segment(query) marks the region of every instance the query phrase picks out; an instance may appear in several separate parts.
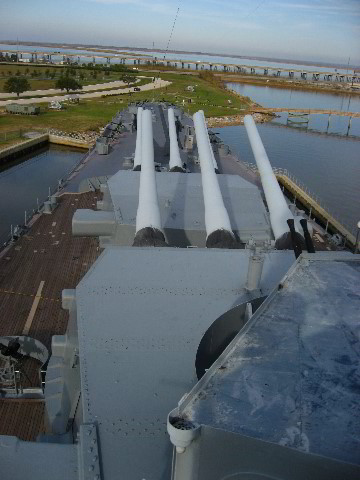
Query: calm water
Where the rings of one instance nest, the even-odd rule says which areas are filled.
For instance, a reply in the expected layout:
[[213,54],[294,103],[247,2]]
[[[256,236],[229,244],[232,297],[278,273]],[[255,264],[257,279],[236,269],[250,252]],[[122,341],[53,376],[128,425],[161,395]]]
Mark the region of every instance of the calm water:
[[18,164],[0,172],[0,240],[1,244],[5,241],[10,233],[10,225],[24,224],[25,209],[30,216],[32,209],[37,209],[37,197],[41,203],[47,199],[49,187],[54,191],[60,178],[64,177],[83,156],[85,152],[78,150],[70,150],[65,148],[52,146],[37,153],[25,162]]
[[[360,112],[360,96],[342,95],[338,95],[315,92],[311,92],[287,89],[282,89],[233,83],[229,83],[226,87],[240,94],[249,97],[258,104],[267,107],[301,108],[308,109],[320,109],[333,110],[347,112]],[[285,112],[277,114],[276,118],[272,122],[295,128],[299,128],[336,135],[343,135],[356,137],[360,137],[360,118],[352,118],[345,116],[314,114],[304,116],[298,115],[292,115]]]
[[[314,193],[320,197],[334,215],[354,231],[355,225],[360,219],[360,140],[337,137],[319,133],[300,131],[280,125],[270,123],[258,125],[258,129],[271,163],[275,167],[286,168],[309,188]],[[235,126],[218,129],[219,135],[243,161],[255,163],[251,148],[244,127]]]
[[333,110],[355,112],[360,112],[360,96],[342,95],[337,95],[318,92],[311,92],[296,90],[276,88],[235,83],[228,83],[226,87],[244,96],[248,96],[254,101],[266,107],[304,108]]
[[[283,112],[269,124],[257,125],[272,166],[286,168],[324,202],[331,212],[352,230],[360,219],[360,118],[353,118],[349,126],[349,117],[333,116],[317,114],[301,117],[295,117]],[[245,96],[249,96],[256,102],[264,106],[295,108],[316,108],[360,112],[360,98],[356,97],[246,85],[240,84],[229,84],[228,87]],[[233,151],[238,153],[241,159],[248,162],[255,163],[244,127],[230,127],[218,130],[224,141],[233,147]]]

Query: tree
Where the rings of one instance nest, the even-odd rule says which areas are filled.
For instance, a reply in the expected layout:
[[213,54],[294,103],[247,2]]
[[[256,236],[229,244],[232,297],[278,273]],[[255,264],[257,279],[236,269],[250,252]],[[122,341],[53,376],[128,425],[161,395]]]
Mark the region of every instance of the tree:
[[16,72],[16,76],[20,76],[21,74],[20,70],[17,70]]
[[53,79],[54,79],[56,75],[56,71],[54,70],[52,70],[50,74],[50,78]]
[[76,75],[76,69],[73,67],[71,66],[65,69],[65,77],[73,76],[74,78]]
[[81,81],[82,79],[82,82],[85,78],[85,76],[83,72],[80,72],[79,77]]
[[30,69],[27,67],[25,71],[25,74],[28,75],[29,75]]
[[48,78],[50,74],[50,70],[48,69],[46,69],[45,74],[46,78]]
[[62,90],[64,89],[68,92],[67,93],[71,90],[78,90],[82,89],[82,85],[75,80],[74,78],[67,76],[61,76],[56,82],[56,88],[58,88]]
[[19,98],[20,93],[21,93],[30,89],[30,85],[28,81],[25,77],[11,77],[5,82],[4,87],[4,91],[10,93],[16,93]]
[[130,84],[134,83],[135,79],[132,75],[124,74],[120,77],[121,80],[129,86]]

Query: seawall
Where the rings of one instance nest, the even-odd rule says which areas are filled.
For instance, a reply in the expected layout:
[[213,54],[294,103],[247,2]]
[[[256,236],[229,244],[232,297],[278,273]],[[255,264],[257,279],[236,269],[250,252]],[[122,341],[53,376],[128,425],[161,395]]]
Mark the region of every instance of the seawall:
[[91,148],[93,144],[69,137],[59,136],[46,133],[20,143],[6,148],[0,151],[0,164],[5,164],[21,156],[37,149],[50,143],[55,144],[80,148],[87,149]]

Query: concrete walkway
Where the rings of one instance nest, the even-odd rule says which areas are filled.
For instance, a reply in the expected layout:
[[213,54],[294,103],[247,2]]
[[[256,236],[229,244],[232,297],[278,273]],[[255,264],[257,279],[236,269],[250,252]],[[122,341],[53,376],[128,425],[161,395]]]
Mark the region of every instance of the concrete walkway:
[[[8,104],[24,104],[45,103],[53,101],[64,101],[68,99],[68,94],[65,95],[55,96],[46,97],[48,96],[40,97],[11,100],[6,100],[0,101],[0,106],[4,106]],[[131,88],[126,88],[110,90],[101,91],[89,93],[85,93],[80,95],[80,99],[95,98],[104,96],[109,95],[117,95],[129,93],[134,91],[134,87],[129,87]],[[166,86],[172,83],[164,80],[158,79],[154,82],[151,82],[147,84],[137,87],[142,91],[147,91],[165,87]]]
[[[121,81],[111,81],[113,82],[102,83],[90,85],[85,85],[81,90],[73,91],[70,94],[103,89],[110,89],[119,88],[125,86],[125,83]],[[65,90],[57,89],[46,89],[44,90],[34,90],[26,91],[21,94],[21,98],[37,95],[36,96],[54,95],[57,94],[63,94]],[[0,99],[7,98],[11,98],[17,95],[14,93],[0,93]],[[138,78],[135,82],[139,82]]]

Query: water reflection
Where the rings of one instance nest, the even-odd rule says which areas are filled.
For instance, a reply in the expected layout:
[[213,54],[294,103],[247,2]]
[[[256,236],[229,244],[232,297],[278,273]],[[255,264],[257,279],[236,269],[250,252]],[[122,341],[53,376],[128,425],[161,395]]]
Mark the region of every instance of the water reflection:
[[305,91],[269,87],[235,83],[228,83],[227,87],[235,92],[248,97],[263,106],[268,107],[281,107],[290,108],[336,110],[346,112],[360,112],[360,96],[342,95],[337,95],[328,93]]
[[[313,131],[306,131],[289,128],[280,123],[274,123],[258,125],[258,129],[271,162],[274,167],[286,168],[319,197],[334,215],[353,232],[360,213],[360,140],[356,139],[327,135]],[[244,161],[254,163],[254,159],[244,127],[235,126],[218,129],[220,136],[224,142],[229,144],[234,152]]]
[[320,114],[312,114],[308,115],[304,114],[293,114],[286,112],[282,112],[277,114],[272,123],[302,130],[317,132],[330,135],[345,136],[356,138],[360,138],[360,118],[355,117],[355,118],[344,116]]
[[37,208],[37,198],[40,204],[47,199],[49,187],[53,189],[57,186],[58,180],[66,175],[71,170],[74,165],[80,161],[84,154],[83,150],[74,149],[70,150],[67,148],[56,146],[52,146],[49,148],[43,149],[30,156],[27,160],[13,164],[8,168],[0,173],[0,240],[1,244],[6,240],[10,232],[10,225],[23,224],[25,209],[29,216],[33,210]]

